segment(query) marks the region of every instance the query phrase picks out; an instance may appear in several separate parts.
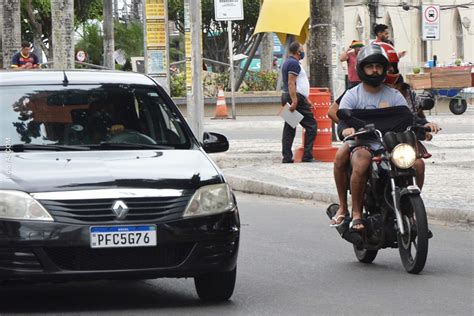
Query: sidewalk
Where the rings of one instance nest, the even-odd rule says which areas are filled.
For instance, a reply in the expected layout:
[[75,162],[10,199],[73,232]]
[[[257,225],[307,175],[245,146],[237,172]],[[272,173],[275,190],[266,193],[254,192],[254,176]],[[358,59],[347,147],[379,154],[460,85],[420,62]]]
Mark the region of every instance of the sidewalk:
[[[281,164],[281,145],[280,140],[276,138],[270,139],[244,139],[230,140],[230,148],[228,152],[210,155],[222,170],[234,190],[253,193],[314,200],[329,203],[337,202],[337,195],[332,172],[333,164],[324,162],[285,164]],[[473,187],[474,167],[474,134],[472,128],[467,132],[436,135],[433,141],[424,143],[434,157],[425,160],[426,168],[425,184],[422,194],[429,216],[442,220],[469,223],[474,222],[474,191]],[[259,135],[259,130],[264,130],[281,128],[283,123],[279,120],[253,121],[246,121],[242,117],[239,121],[221,120],[205,121],[206,130],[212,131],[217,129],[225,134],[225,130],[245,129],[255,128],[255,135]],[[474,115],[468,116],[452,116],[435,117],[434,121],[446,124],[460,122],[471,126],[474,121]],[[297,131],[293,150],[301,146],[301,131]],[[332,146],[341,146],[339,142]]]

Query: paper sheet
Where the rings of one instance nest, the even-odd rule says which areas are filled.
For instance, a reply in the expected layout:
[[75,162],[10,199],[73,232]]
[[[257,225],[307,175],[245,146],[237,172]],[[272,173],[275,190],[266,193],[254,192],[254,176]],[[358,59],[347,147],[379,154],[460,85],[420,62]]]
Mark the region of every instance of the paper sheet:
[[292,112],[289,109],[290,104],[286,103],[282,108],[279,114],[291,127],[296,128],[297,126],[303,118],[303,115],[297,111],[296,110]]

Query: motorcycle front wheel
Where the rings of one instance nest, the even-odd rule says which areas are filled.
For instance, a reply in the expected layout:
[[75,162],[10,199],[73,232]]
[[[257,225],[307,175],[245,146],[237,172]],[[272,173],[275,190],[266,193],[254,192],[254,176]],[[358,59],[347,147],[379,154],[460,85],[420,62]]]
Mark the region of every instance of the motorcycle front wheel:
[[398,233],[397,237],[400,256],[403,264],[407,272],[414,274],[416,274],[422,271],[426,262],[428,250],[428,226],[426,212],[424,204],[420,196],[403,196],[401,202],[402,224],[405,230],[405,236]]

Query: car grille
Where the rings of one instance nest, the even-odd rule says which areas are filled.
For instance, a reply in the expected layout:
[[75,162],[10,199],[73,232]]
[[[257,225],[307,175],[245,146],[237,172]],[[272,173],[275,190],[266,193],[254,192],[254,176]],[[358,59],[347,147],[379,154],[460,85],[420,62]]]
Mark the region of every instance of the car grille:
[[139,269],[170,267],[176,266],[183,262],[190,252],[194,244],[189,243],[183,244],[163,245],[152,247],[128,248],[94,249],[87,247],[52,247],[44,249],[51,260],[54,264],[63,270],[81,271],[104,270]]
[[0,269],[17,270],[29,271],[30,272],[42,271],[43,269],[36,256],[31,249],[16,249],[0,248]]
[[[117,199],[96,199],[90,200],[87,199],[83,200],[40,200],[40,203],[47,209],[57,222],[78,224],[85,223],[116,223],[117,216],[112,210],[112,206]],[[120,222],[132,223],[155,220],[168,220],[177,218],[182,215],[191,195],[187,195],[178,197],[128,198],[121,199],[128,207],[128,215]]]

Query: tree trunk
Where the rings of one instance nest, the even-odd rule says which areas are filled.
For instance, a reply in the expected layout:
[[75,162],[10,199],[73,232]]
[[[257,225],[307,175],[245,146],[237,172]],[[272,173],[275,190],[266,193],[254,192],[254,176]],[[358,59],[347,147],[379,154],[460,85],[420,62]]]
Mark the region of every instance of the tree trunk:
[[43,33],[42,24],[37,21],[36,16],[33,11],[33,7],[32,0],[28,0],[27,6],[26,9],[28,16],[31,27],[32,25],[34,40],[33,38],[33,42],[35,49],[35,54],[36,54],[38,58],[40,63],[43,63],[43,51],[45,51],[47,56],[48,50],[44,44],[41,37]]
[[53,53],[53,61],[55,69],[74,69],[74,0],[51,0],[52,33]]
[[273,33],[265,33],[265,34],[262,40],[261,49],[262,47],[261,54],[261,71],[269,72],[272,71],[273,61],[273,49],[274,45],[273,38]]
[[104,66],[110,69],[114,69],[114,45],[113,22],[113,9],[111,0],[104,0],[103,5],[103,25],[104,39],[103,43],[104,47]]
[[[3,4],[4,0],[0,0],[0,52],[3,52],[2,45],[3,31],[2,33],[3,27]],[[0,69],[1,69],[5,68],[3,64],[3,53],[1,53],[0,56]]]
[[3,15],[2,36],[2,40],[3,62],[6,67],[10,66],[13,55],[20,50],[21,42],[21,35],[20,0],[2,0]]
[[311,0],[311,24],[309,58],[310,70],[310,85],[313,87],[328,87],[332,90],[332,85],[331,74],[332,70],[331,63],[331,25],[332,21],[331,6],[331,0]]
[[138,22],[142,19],[140,19],[141,15],[140,12],[141,12],[140,8],[140,4],[141,0],[132,0],[131,5],[131,20],[134,22]]

